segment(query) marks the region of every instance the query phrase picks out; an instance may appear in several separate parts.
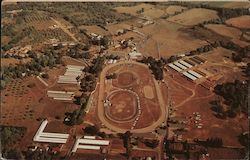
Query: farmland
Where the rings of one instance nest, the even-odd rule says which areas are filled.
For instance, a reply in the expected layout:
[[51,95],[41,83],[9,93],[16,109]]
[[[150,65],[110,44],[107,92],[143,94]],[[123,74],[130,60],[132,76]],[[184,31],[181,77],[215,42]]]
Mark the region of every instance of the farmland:
[[200,8],[196,8],[184,12],[175,16],[168,18],[169,21],[189,26],[198,24],[203,22],[206,21],[213,19],[217,19],[218,17],[216,11],[205,9]]
[[229,27],[224,25],[214,24],[208,24],[210,25],[206,25],[206,28],[210,29],[220,35],[231,38],[233,42],[237,43],[238,44],[243,47],[244,47],[248,45],[248,43],[240,40],[242,38],[241,35],[242,37],[242,32],[238,29],[237,28]]
[[231,25],[235,27],[248,29],[250,28],[249,25],[250,27],[250,21],[249,23],[250,19],[250,16],[239,16],[241,17],[233,18],[232,18],[226,21],[226,24]]
[[249,125],[247,111],[247,103],[250,69],[249,59],[250,45],[248,2],[172,2],[92,2],[74,2],[70,3],[58,2],[29,3],[21,2],[14,5],[4,4],[2,8],[1,67],[1,112],[0,121],[1,129],[4,133],[3,157],[9,159],[69,159],[136,159],[151,159],[155,160],[178,159],[228,159],[229,154],[235,159],[241,159],[247,155],[246,151],[248,147]]

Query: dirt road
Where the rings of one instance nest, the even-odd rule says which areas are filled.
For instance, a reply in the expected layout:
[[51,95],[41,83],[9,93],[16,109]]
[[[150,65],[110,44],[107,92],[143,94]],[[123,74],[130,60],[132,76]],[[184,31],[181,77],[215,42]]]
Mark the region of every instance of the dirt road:
[[75,37],[74,34],[71,33],[67,28],[67,27],[60,22],[51,17],[50,16],[51,20],[53,20],[66,34],[68,34],[75,42],[79,42],[78,41]]

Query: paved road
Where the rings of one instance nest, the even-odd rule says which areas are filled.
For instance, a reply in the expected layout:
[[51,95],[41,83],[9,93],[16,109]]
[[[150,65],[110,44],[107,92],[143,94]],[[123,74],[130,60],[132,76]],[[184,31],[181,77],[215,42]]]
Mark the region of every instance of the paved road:
[[[118,65],[129,64],[134,64],[142,66],[148,68],[148,66],[144,64],[132,61],[122,61],[115,64],[107,65],[109,66],[105,67],[101,73],[100,78],[100,84],[98,100],[98,116],[99,118],[106,127],[114,131],[118,132],[123,133],[127,131],[126,129],[119,128],[118,126],[110,124],[105,118],[104,112],[104,108],[103,103],[105,98],[104,96],[105,86],[104,88],[105,78],[105,73],[111,68]],[[129,130],[133,133],[143,133],[150,132],[154,131],[156,127],[157,127],[163,122],[166,120],[166,106],[164,102],[160,87],[158,83],[155,79],[154,82],[158,99],[159,105],[161,110],[161,114],[158,120],[151,125],[147,127],[139,129]]]

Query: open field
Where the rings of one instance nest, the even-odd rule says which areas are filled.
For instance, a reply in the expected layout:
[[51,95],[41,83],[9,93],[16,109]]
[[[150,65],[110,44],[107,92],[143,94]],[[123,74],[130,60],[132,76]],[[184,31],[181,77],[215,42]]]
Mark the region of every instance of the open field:
[[195,25],[203,22],[206,21],[213,19],[217,19],[218,17],[217,12],[213,10],[198,8],[193,8],[195,9],[191,9],[184,12],[175,16],[169,18],[166,20],[184,25],[189,26]]
[[137,6],[127,7],[119,7],[113,8],[119,13],[127,13],[133,15],[138,15],[137,11],[142,10],[140,9],[144,8],[144,12],[145,12],[152,9],[153,7],[154,9],[154,5],[148,4],[142,3],[144,4],[135,5]]
[[166,10],[165,10],[168,15],[172,15],[176,13],[176,12],[180,12],[186,9],[186,7],[175,5],[171,5],[167,7]]
[[[137,6],[125,7],[116,7],[115,10],[119,13],[125,13],[130,14],[135,16],[139,16],[141,15],[152,18],[153,19],[161,17],[165,12],[164,11],[164,10],[158,8],[153,5],[149,4],[148,4],[142,3],[144,4],[135,5]],[[143,9],[144,11],[140,13],[136,13],[141,10]]]
[[41,30],[51,29],[49,28],[53,26],[57,24],[53,21],[49,19],[48,20],[40,21],[32,21],[28,23],[29,26],[33,26],[37,31],[43,31]]
[[[184,53],[197,48],[203,45],[207,44],[207,42],[196,38],[191,37],[188,33],[181,30],[184,26],[163,20],[159,20],[156,24],[150,25],[138,30],[146,35],[147,35],[138,45],[138,49],[141,53],[146,55],[149,56],[158,57],[158,49],[159,47],[160,56],[165,57],[182,53]],[[158,42],[158,46],[157,48],[157,44]],[[178,41],[178,43],[175,42]],[[185,45],[188,44],[190,45]]]
[[226,22],[226,24],[241,28],[249,29],[250,27],[250,16],[248,15],[244,15],[246,16],[242,16],[234,18],[228,19]]
[[21,63],[25,64],[26,63],[30,62],[31,60],[31,58],[27,58],[19,60],[15,58],[1,58],[1,64],[2,66],[17,65]]
[[[215,94],[204,88],[200,86],[193,87],[185,85],[187,83],[177,83],[167,78],[171,86],[182,87],[188,88],[194,92],[190,97],[183,99],[179,99],[174,96],[179,91],[174,88],[170,88],[170,92],[172,95],[173,107],[176,111],[174,112],[173,116],[178,117],[182,117],[187,121],[187,125],[183,127],[187,128],[187,132],[182,132],[183,140],[191,141],[195,138],[205,139],[208,137],[222,137],[224,145],[233,146],[240,146],[239,141],[238,143],[237,136],[243,131],[248,130],[248,126],[246,122],[247,120],[246,116],[241,117],[243,118],[237,117],[232,119],[222,120],[215,117],[215,113],[210,109],[211,107],[210,102],[215,99]],[[201,116],[201,120],[200,122],[203,126],[201,130],[195,127],[195,123],[193,112],[198,112]],[[181,78],[175,76],[175,81],[178,80],[179,82]]]
[[245,46],[249,45],[249,43],[241,40],[240,41],[242,33],[239,29],[231,27],[226,26],[221,24],[209,24],[205,26],[207,28],[223,36],[228,37],[234,42],[237,44],[238,44],[242,47],[246,47]]
[[156,8],[152,8],[154,9],[147,10],[142,13],[143,15],[149,17],[153,19],[158,18],[160,18],[163,14],[164,16],[164,11],[160,9]]
[[[146,66],[140,64],[134,63],[124,62],[120,62],[104,69],[101,76],[100,84],[100,88],[104,88],[99,90],[98,115],[100,119],[107,127],[111,129],[119,132],[123,132],[127,130],[131,130],[133,132],[144,132],[144,127],[150,129],[151,125],[161,122],[165,112],[163,108],[162,103],[164,103],[161,98],[161,94],[157,90],[157,86],[153,85],[158,85],[152,78]],[[104,80],[103,78],[106,74],[117,73],[117,79],[109,80]],[[147,98],[149,93],[144,93],[140,90],[144,88],[145,85],[152,90],[154,94]],[[104,104],[108,102],[112,105]],[[130,68],[133,68],[133,71],[130,71]]]
[[[171,125],[170,130],[177,134],[182,134],[182,140],[187,140],[191,142],[196,138],[205,139],[209,137],[222,137],[224,146],[241,146],[237,138],[241,133],[248,130],[247,119],[245,115],[238,116],[234,118],[228,118],[225,120],[220,119],[215,116],[215,112],[211,110],[211,106],[210,102],[218,98],[214,92],[204,88],[196,83],[189,80],[179,73],[170,69],[166,74],[165,79],[168,83],[170,87],[169,90],[171,96],[171,100],[173,108],[173,112],[170,113],[170,117],[175,118],[183,118],[188,123],[184,125],[182,124],[175,125]],[[199,65],[194,68],[204,70],[214,75],[221,75],[221,78],[217,80],[211,78],[212,82],[218,84],[226,82],[232,82],[238,79],[242,80],[246,80],[246,78],[241,71],[231,59],[231,51],[226,49],[218,48],[211,51],[206,54],[202,55],[202,58],[207,60],[206,64]],[[200,129],[196,127],[195,122],[194,112],[198,112],[201,116],[201,120],[198,122],[202,124],[202,128]],[[175,129],[179,128],[178,127],[187,129],[185,132],[178,133]]]
[[89,26],[85,25],[82,25],[77,28],[81,29],[85,29],[86,30],[88,34],[93,33],[99,34],[102,35],[108,34],[108,32],[107,31],[103,29],[98,26],[94,25]]

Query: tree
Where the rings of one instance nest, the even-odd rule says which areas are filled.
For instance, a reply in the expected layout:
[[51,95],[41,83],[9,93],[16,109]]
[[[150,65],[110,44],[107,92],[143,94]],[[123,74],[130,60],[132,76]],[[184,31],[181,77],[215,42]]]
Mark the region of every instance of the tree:
[[127,158],[130,158],[131,156],[132,148],[131,139],[131,135],[132,135],[130,131],[126,131],[124,135],[123,133],[122,139],[123,137],[123,142],[125,149],[126,147],[126,152]]
[[104,49],[108,49],[110,43],[110,39],[106,36],[105,36],[101,39],[100,44],[102,45],[106,48]]
[[48,79],[49,79],[49,77],[48,73],[45,73],[41,75],[43,77],[41,78]]
[[84,133],[92,135],[97,135],[99,132],[99,128],[97,126],[93,125],[94,126],[88,126],[84,128]]
[[151,148],[156,148],[159,144],[159,140],[145,140],[144,143],[145,145]]

